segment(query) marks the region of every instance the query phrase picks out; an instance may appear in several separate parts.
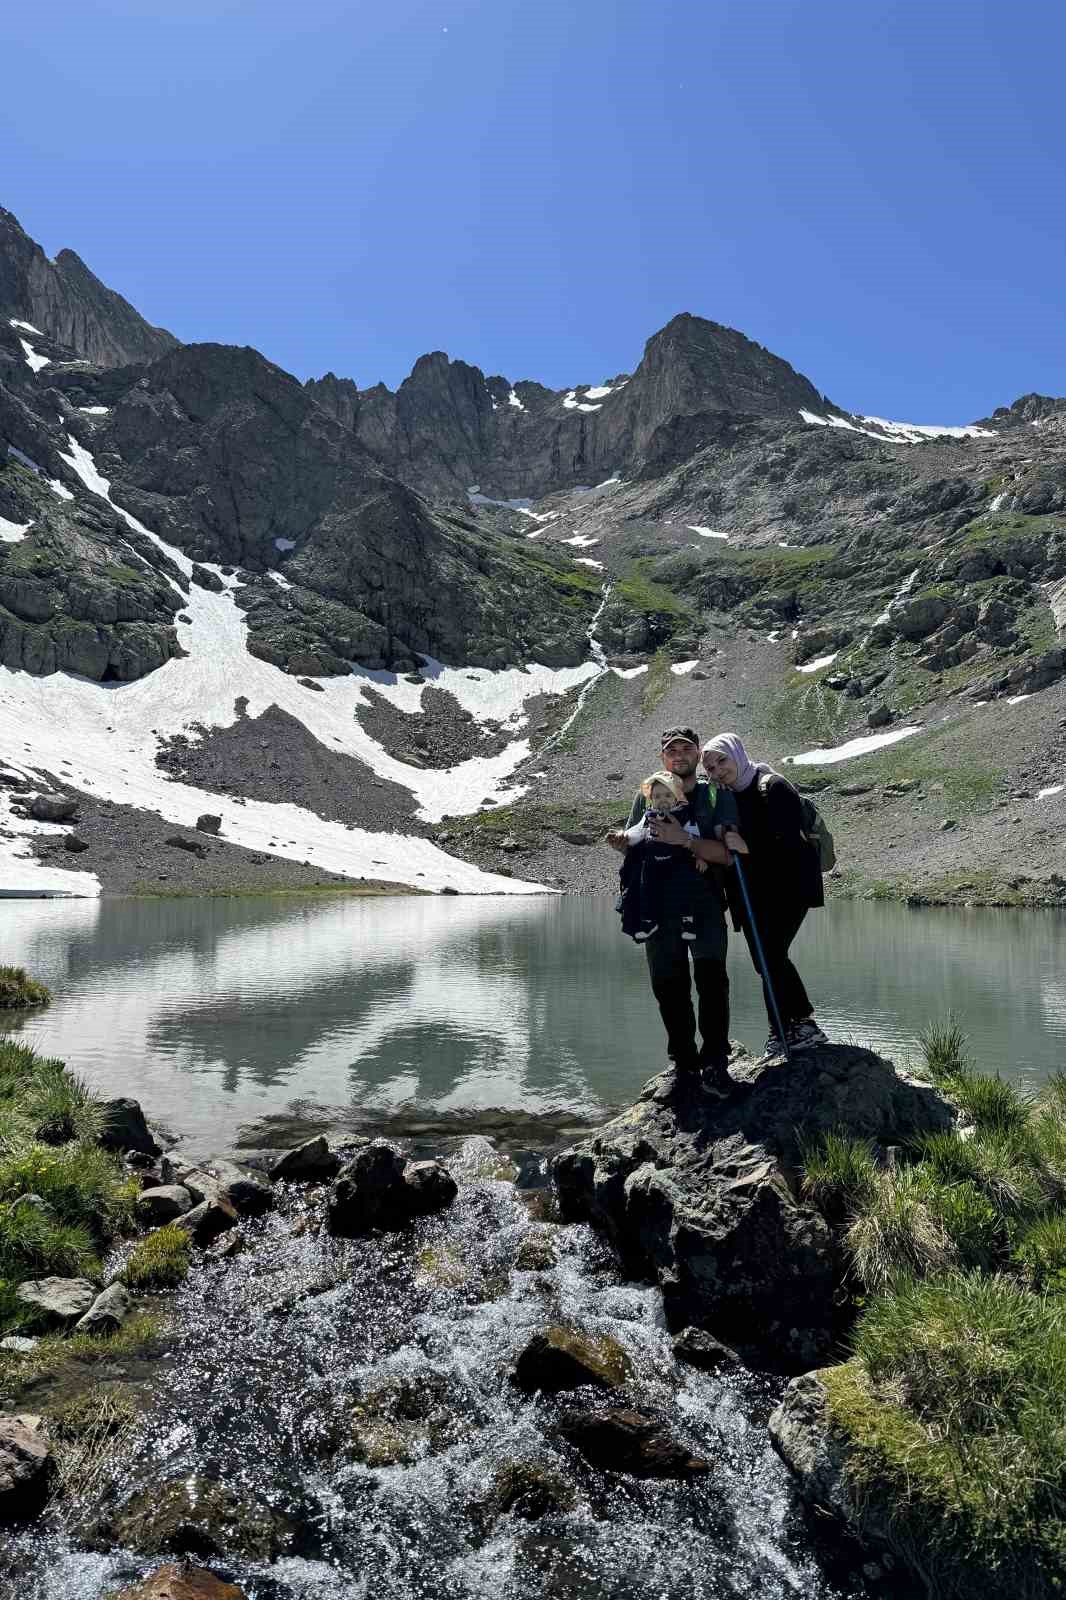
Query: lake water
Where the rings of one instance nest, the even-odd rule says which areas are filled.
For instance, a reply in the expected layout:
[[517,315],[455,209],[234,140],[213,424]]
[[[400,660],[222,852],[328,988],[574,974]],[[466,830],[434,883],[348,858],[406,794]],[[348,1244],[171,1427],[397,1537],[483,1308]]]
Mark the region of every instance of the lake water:
[[[37,1049],[62,1057],[105,1095],[132,1094],[199,1152],[272,1141],[269,1118],[348,1125],[407,1111],[443,1119],[486,1109],[593,1116],[627,1101],[666,1058],[641,952],[623,935],[607,898],[303,898],[5,902],[3,961],[24,966],[53,989],[53,1004],[15,1026]],[[1066,1063],[1066,919],[1058,912],[916,910],[898,906],[838,903],[809,917],[794,951],[829,1036],[868,1044],[901,1061],[913,1053],[916,1030],[953,1009],[968,1028],[978,1064],[1032,1087]],[[734,1036],[757,1048],[766,1034],[758,989],[742,941],[730,940]]]

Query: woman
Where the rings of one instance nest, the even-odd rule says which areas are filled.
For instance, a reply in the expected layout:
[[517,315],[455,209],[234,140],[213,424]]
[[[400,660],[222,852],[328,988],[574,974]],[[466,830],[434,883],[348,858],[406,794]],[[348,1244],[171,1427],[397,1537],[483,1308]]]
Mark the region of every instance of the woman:
[[[798,1051],[828,1042],[816,1020],[804,985],[788,951],[809,909],[825,905],[818,852],[805,836],[800,798],[789,781],[762,763],[752,763],[740,738],[730,732],[711,739],[703,747],[703,765],[712,784],[730,789],[736,800],[739,832],[748,846],[743,868],[754,917],[788,1050]],[[755,969],[761,972],[750,919],[730,874],[730,905],[744,932]],[[765,1059],[784,1054],[772,1000],[764,977],[763,987],[769,1026]]]

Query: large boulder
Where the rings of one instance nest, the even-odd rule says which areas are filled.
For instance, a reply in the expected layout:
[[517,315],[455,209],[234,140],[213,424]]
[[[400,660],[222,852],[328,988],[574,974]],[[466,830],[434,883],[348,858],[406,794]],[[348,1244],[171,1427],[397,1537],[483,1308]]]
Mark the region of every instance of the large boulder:
[[247,1600],[246,1591],[220,1578],[207,1569],[184,1562],[166,1564],[147,1576],[139,1583],[111,1596],[109,1600]]
[[345,1165],[330,1190],[327,1206],[327,1228],[336,1237],[358,1237],[374,1229],[394,1229],[402,1227],[413,1218],[442,1209],[455,1198],[458,1188],[445,1167],[435,1162],[407,1163],[398,1151],[384,1141],[376,1140],[363,1148]]
[[759,1072],[752,1063],[733,1063],[740,1089],[724,1106],[666,1076],[652,1080],[637,1103],[552,1164],[563,1217],[593,1222],[609,1235],[629,1276],[658,1280],[671,1327],[701,1326],[760,1361],[796,1372],[825,1357],[839,1328],[835,1303],[844,1268],[839,1245],[825,1219],[798,1195],[800,1142],[839,1128],[884,1145],[952,1126],[954,1113],[932,1088],[907,1077],[872,1051],[850,1046],[828,1046]]
[[0,1419],[0,1524],[26,1519],[37,1514],[44,1502],[53,1465],[50,1451],[38,1418],[4,1414]]
[[37,1320],[52,1328],[59,1329],[71,1326],[88,1312],[97,1298],[97,1289],[87,1279],[67,1279],[53,1276],[20,1284],[16,1291],[16,1300],[20,1306],[33,1312]]
[[210,1246],[223,1233],[236,1226],[238,1218],[235,1208],[227,1201],[221,1198],[206,1199],[183,1215],[176,1219],[175,1226],[189,1233],[195,1242],[203,1248]]
[[104,1102],[101,1107],[103,1127],[100,1142],[107,1148],[125,1152],[132,1151],[153,1157],[159,1154],[160,1147],[149,1131],[142,1108],[137,1100],[127,1097],[121,1097]]

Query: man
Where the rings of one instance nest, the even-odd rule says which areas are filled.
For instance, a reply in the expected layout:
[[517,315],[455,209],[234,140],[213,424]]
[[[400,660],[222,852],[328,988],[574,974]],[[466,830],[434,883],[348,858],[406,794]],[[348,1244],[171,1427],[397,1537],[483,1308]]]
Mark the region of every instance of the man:
[[[729,1053],[729,986],[726,965],[727,937],[722,889],[716,871],[696,875],[696,940],[683,940],[680,920],[665,919],[644,945],[652,987],[667,1034],[669,1052],[680,1081],[699,1082],[715,1098],[726,1099],[735,1087],[726,1069]],[[680,844],[714,867],[730,864],[730,850],[714,836],[716,827],[734,844],[737,836],[724,834],[736,821],[735,803],[727,790],[715,791],[699,773],[700,737],[691,727],[671,727],[661,734],[661,756],[664,769],[680,780],[700,832],[699,842],[676,827],[670,830],[670,842]],[[637,792],[627,824],[628,829],[639,823],[647,807],[643,793]],[[701,1046],[697,1047],[689,965],[690,954],[698,1001]],[[629,847],[625,829],[607,835],[607,842],[622,854]],[[652,837],[660,837],[658,824],[650,823]]]

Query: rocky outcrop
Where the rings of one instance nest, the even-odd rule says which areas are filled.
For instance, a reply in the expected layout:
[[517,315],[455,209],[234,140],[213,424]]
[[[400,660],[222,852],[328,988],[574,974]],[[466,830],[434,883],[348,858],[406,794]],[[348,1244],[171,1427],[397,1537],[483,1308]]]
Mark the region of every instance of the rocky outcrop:
[[602,1470],[622,1472],[643,1478],[689,1478],[709,1473],[711,1463],[695,1455],[674,1439],[657,1417],[637,1410],[618,1409],[599,1412],[570,1412],[559,1422],[558,1431],[592,1465]]
[[242,1495],[216,1479],[196,1475],[159,1483],[133,1493],[124,1503],[103,1515],[90,1532],[96,1548],[127,1547],[148,1555],[185,1554],[207,1559],[236,1554],[258,1561],[271,1561],[292,1548],[295,1530],[288,1518],[272,1507]]
[[793,1059],[789,1067],[758,1070],[750,1064],[733,1064],[741,1081],[735,1100],[722,1107],[667,1076],[651,1080],[639,1101],[583,1143],[555,1159],[552,1173],[565,1218],[590,1221],[608,1232],[629,1275],[655,1278],[662,1288],[667,1318],[674,1327],[701,1326],[761,1362],[797,1372],[828,1352],[839,1328],[835,1296],[844,1272],[839,1246],[824,1218],[799,1196],[797,1166],[801,1141],[838,1128],[885,1145],[951,1126],[954,1113],[935,1091],[906,1077],[873,1052],[849,1046],[829,1046]]
[[62,1329],[73,1325],[89,1311],[97,1297],[97,1290],[91,1282],[82,1278],[70,1279],[52,1276],[41,1279],[22,1282],[16,1290],[15,1297],[20,1307],[32,1313],[36,1321],[49,1328]]
[[130,1297],[122,1283],[113,1283],[98,1295],[87,1312],[75,1324],[75,1331],[82,1333],[105,1334],[114,1332],[121,1326],[130,1309]]
[[0,207],[0,316],[30,322],[52,341],[103,367],[153,359],[178,344],[168,331],[150,326],[121,295],[102,284],[74,252],[65,248],[52,260],[25,234],[13,214]]
[[106,1148],[124,1152],[133,1151],[153,1158],[159,1154],[159,1146],[150,1132],[142,1108],[137,1100],[127,1097],[121,1097],[101,1103],[102,1125],[100,1142]]
[[596,1337],[573,1327],[556,1325],[532,1337],[518,1357],[514,1371],[514,1380],[518,1387],[530,1393],[540,1391],[555,1393],[588,1385],[609,1389],[622,1386],[631,1375],[631,1366],[624,1352],[617,1342],[605,1336]]

